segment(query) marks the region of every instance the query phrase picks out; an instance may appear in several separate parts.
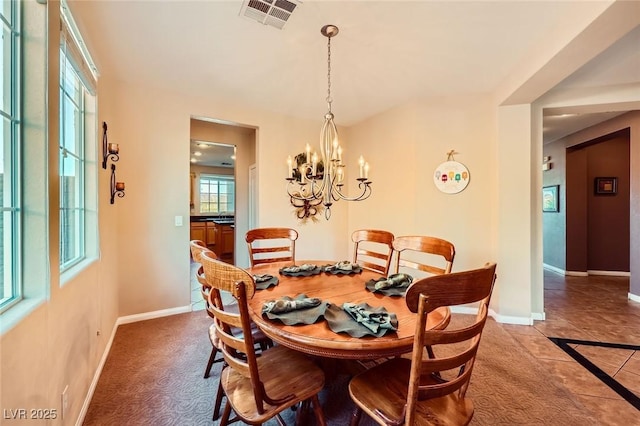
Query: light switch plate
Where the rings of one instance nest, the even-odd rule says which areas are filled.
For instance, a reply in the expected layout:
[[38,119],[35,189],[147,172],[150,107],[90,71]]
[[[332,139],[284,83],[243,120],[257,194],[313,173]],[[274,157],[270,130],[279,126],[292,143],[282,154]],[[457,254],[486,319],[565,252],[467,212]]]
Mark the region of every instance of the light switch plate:
[[176,227],[183,226],[183,217],[181,216],[175,216],[175,225]]

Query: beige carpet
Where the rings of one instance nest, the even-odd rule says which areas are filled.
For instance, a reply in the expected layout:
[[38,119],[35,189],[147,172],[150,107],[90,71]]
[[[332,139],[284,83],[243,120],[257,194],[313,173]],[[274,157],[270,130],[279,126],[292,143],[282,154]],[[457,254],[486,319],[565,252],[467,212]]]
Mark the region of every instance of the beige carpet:
[[[210,379],[203,379],[202,374],[211,349],[206,330],[211,321],[204,312],[200,311],[120,326],[85,419],[84,425],[215,425],[211,416],[220,363],[215,363]],[[587,410],[514,340],[491,319],[485,329],[469,391],[477,409],[471,425],[547,425],[577,426],[598,424]],[[339,374],[323,390],[321,397],[328,425],[346,426],[353,407],[346,389],[348,377]],[[293,412],[287,411],[284,416],[288,424],[293,425]],[[363,419],[361,426],[373,425],[370,419]]]

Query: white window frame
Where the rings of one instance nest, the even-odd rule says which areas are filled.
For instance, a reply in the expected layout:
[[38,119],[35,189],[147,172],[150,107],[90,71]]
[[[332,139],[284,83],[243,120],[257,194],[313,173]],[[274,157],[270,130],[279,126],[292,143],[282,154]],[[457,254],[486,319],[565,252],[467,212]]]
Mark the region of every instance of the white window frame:
[[[65,51],[60,49],[60,151],[59,168],[60,190],[60,269],[62,273],[86,258],[85,243],[85,145],[86,141],[84,121],[85,117],[85,93],[86,89],[83,84]],[[69,91],[67,85],[70,81],[74,87]],[[68,127],[69,121],[76,123]],[[73,182],[74,178],[78,181]]]
[[[2,162],[2,201],[2,297],[0,297],[0,313],[4,312],[22,299],[21,261],[22,244],[21,231],[21,180],[20,154],[21,150],[20,115],[21,62],[20,29],[21,17],[20,2],[13,2],[3,3],[9,7],[9,16],[4,15],[5,10],[0,11],[0,22],[3,45],[5,35],[9,35],[8,53],[4,45],[1,51],[3,76],[0,106],[0,119],[3,123],[0,129],[3,141]],[[8,103],[4,103],[8,93]]]
[[[65,1],[60,2],[61,11],[60,86],[60,144],[59,168],[60,188],[59,248],[60,285],[64,285],[87,266],[98,258],[98,219],[97,215],[98,163],[98,139],[96,86],[97,70]],[[65,144],[66,130],[63,125],[67,116],[64,99],[67,95],[63,87],[63,82],[66,77],[72,77],[80,91],[81,95],[74,103],[78,114],[73,130],[75,141],[71,149]],[[73,205],[63,205],[63,155],[71,156],[76,159],[78,181]],[[76,226],[71,230],[65,227],[64,213],[75,211],[79,220],[71,222]],[[65,244],[72,244],[75,256],[68,258],[63,256]],[[69,65],[72,70],[66,70],[65,64]],[[70,71],[72,75],[65,75],[66,71]]]
[[[236,190],[235,177],[232,175],[208,174],[200,174],[199,181],[199,212],[202,214],[210,214],[229,215],[234,214],[235,208],[235,194]],[[203,205],[211,205],[211,202],[203,202],[203,196],[210,193],[202,193],[202,185],[205,184],[210,185],[213,181],[217,186],[219,196],[220,194],[220,182],[230,182],[233,186],[233,190],[231,194],[226,192],[227,196],[231,195],[231,207],[227,202],[227,206],[231,210],[220,211],[221,199],[220,195],[218,198],[216,207],[217,211],[203,210]]]

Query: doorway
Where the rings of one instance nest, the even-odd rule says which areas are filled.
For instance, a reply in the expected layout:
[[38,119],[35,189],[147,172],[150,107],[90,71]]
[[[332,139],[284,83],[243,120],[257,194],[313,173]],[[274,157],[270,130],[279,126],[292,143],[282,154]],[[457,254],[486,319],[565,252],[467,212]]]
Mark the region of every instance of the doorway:
[[[564,276],[613,276],[630,277],[631,227],[630,219],[631,181],[630,134],[628,128],[609,133],[611,126],[604,122],[602,132],[598,132],[597,126],[593,126],[588,134],[596,137],[581,137],[569,136],[543,146],[543,157],[553,165],[543,172],[543,187],[558,186],[558,207],[556,211],[543,212],[543,262],[545,270]],[[603,194],[598,193],[598,183],[602,177],[615,178],[616,188]],[[544,291],[553,287],[553,281],[549,282],[545,271]]]
[[[204,219],[205,231],[195,235],[204,236],[209,247],[223,260],[242,267],[249,265],[243,237],[249,228],[250,208],[250,166],[256,164],[256,146],[257,128],[204,117],[190,117],[190,158],[195,159],[190,165],[190,177],[192,194],[190,208],[190,225],[201,226],[197,224]],[[233,186],[233,201],[222,199],[222,191],[213,190],[210,199],[205,196],[205,202],[214,202],[222,207],[207,206],[204,210],[200,198],[200,187],[203,175],[228,181],[218,184],[226,190]],[[196,292],[192,284],[192,306],[202,300],[198,287]],[[197,282],[192,271],[192,281]],[[212,156],[205,156],[205,149]],[[257,188],[257,176],[253,185]],[[197,161],[206,157],[207,161]],[[212,231],[207,230],[208,223]],[[194,152],[201,152],[198,157]]]

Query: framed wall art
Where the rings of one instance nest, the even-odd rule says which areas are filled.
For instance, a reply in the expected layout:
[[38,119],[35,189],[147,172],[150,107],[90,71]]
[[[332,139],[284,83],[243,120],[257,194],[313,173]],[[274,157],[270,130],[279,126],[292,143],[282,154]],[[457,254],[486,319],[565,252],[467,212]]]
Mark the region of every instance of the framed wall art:
[[433,176],[435,186],[443,193],[452,194],[456,194],[464,190],[469,183],[470,178],[470,174],[467,168],[463,164],[456,161],[447,161],[440,164],[436,169]]
[[542,199],[543,212],[559,212],[559,185],[543,186]]
[[615,195],[617,192],[617,177],[596,177],[594,180],[594,195]]

